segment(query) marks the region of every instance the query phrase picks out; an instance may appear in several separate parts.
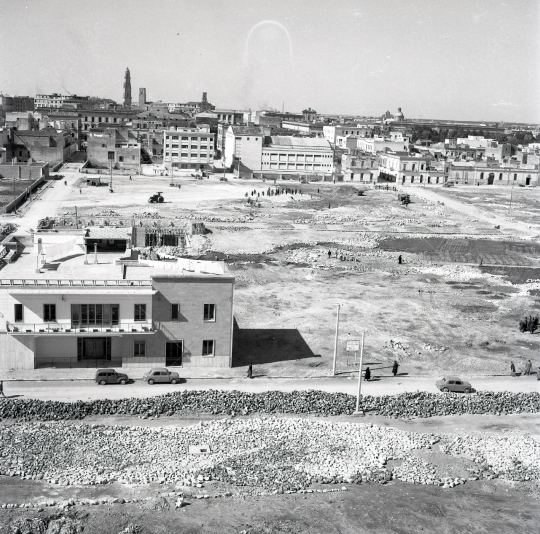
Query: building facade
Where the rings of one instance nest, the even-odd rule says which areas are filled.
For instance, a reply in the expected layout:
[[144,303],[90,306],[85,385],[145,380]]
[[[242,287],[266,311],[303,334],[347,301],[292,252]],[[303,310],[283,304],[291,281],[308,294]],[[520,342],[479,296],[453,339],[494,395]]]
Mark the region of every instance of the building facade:
[[264,135],[262,128],[254,126],[236,126],[230,125],[227,131],[225,149],[225,167],[232,167],[235,162],[240,161],[244,166],[253,171],[261,170],[261,157]]
[[110,128],[100,132],[90,132],[87,139],[87,157],[89,162],[95,166],[108,168],[112,163],[113,168],[139,169],[141,162],[141,144],[129,130]]
[[46,366],[63,367],[195,367],[231,367],[233,323],[234,278],[216,275],[189,275],[163,273],[154,275],[148,280],[70,280],[18,279],[0,280],[0,308],[2,315],[0,326],[1,369],[32,369]]
[[333,174],[333,151],[328,141],[323,139],[286,136],[274,136],[266,138],[262,149],[261,168],[263,172],[273,171],[282,174]]
[[210,133],[209,128],[180,128],[172,130],[165,130],[163,133],[163,162],[166,167],[170,169],[205,169],[210,167],[213,161],[214,151],[214,135]]

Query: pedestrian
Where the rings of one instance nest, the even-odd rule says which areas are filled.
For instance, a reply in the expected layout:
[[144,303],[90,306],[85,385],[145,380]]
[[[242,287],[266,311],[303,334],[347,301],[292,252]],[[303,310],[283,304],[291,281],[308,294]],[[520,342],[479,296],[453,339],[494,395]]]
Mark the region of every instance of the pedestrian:
[[251,379],[253,378],[252,373],[252,364],[250,363],[249,367],[248,365],[247,378]]
[[512,376],[516,377],[516,371],[515,366],[512,360],[510,366]]
[[132,179],[131,174],[129,177],[130,182]]
[[371,372],[369,367],[366,367],[365,372],[364,379],[365,381],[369,381],[371,377]]
[[331,250],[328,250],[328,257],[330,260],[331,256]]
[[393,367],[392,368],[392,372],[395,378],[395,375],[396,377],[398,371],[399,365],[397,361],[394,361]]
[[331,205],[330,202],[328,205],[328,209],[331,209]]
[[0,393],[5,399],[5,395],[3,389],[3,381],[0,380]]
[[532,365],[531,360],[528,360],[528,361],[525,366],[524,373],[524,375],[530,375],[532,370]]
[[80,188],[80,194],[82,194],[82,188]]
[[404,263],[402,261],[402,255],[399,255],[398,260],[398,264],[402,265],[400,264]]

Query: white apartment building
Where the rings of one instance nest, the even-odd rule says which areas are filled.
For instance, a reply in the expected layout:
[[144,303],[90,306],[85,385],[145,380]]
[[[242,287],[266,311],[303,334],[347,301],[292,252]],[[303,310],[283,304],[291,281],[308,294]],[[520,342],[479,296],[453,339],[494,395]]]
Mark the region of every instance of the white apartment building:
[[391,132],[389,136],[379,137],[359,137],[357,141],[357,148],[362,151],[375,154],[383,152],[387,149],[393,151],[409,151],[410,139],[408,136],[404,136],[402,132]]
[[354,125],[323,125],[323,134],[324,138],[333,145],[335,145],[338,136],[345,137],[349,135],[364,136],[370,129],[364,126]]
[[200,128],[182,128],[167,130],[163,132],[163,164],[169,169],[202,169],[207,168],[213,163],[214,149],[214,135],[211,134],[208,127],[202,127]]
[[278,171],[282,173],[315,173],[332,174],[333,170],[333,150],[328,141],[324,139],[316,138],[303,138],[287,136],[275,136],[267,138],[262,150],[262,159],[261,164],[262,171]]
[[230,125],[227,130],[225,141],[225,166],[230,167],[237,161],[241,161],[242,164],[251,170],[256,171],[261,169],[261,153],[263,144],[264,134],[262,128],[251,126],[240,126]]

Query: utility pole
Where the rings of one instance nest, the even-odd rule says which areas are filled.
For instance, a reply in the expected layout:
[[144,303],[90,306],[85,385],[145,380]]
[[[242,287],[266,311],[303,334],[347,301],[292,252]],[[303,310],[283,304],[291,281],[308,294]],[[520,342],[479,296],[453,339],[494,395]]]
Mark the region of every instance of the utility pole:
[[110,160],[110,192],[113,192],[113,182],[112,165],[112,160]]
[[359,407],[361,391],[362,369],[363,360],[364,344],[365,332],[363,332],[362,335],[361,347],[360,356],[359,370],[358,379],[357,402],[356,405],[356,413],[360,412],[359,411]]
[[76,227],[78,230],[78,221],[77,206],[75,206],[75,210],[76,222]]
[[335,342],[334,351],[333,366],[332,375],[335,376],[336,374],[336,369],[337,355],[338,347],[339,325],[340,310],[340,306],[338,303],[337,308],[336,328],[335,335]]

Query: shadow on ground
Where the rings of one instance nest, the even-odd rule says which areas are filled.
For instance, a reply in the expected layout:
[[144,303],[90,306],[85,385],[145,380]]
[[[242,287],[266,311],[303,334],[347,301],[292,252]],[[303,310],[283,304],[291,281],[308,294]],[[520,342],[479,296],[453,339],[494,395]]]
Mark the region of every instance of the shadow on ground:
[[253,365],[318,357],[321,355],[315,355],[300,333],[297,329],[240,329],[235,319],[234,323],[232,367],[238,367],[253,364]]

